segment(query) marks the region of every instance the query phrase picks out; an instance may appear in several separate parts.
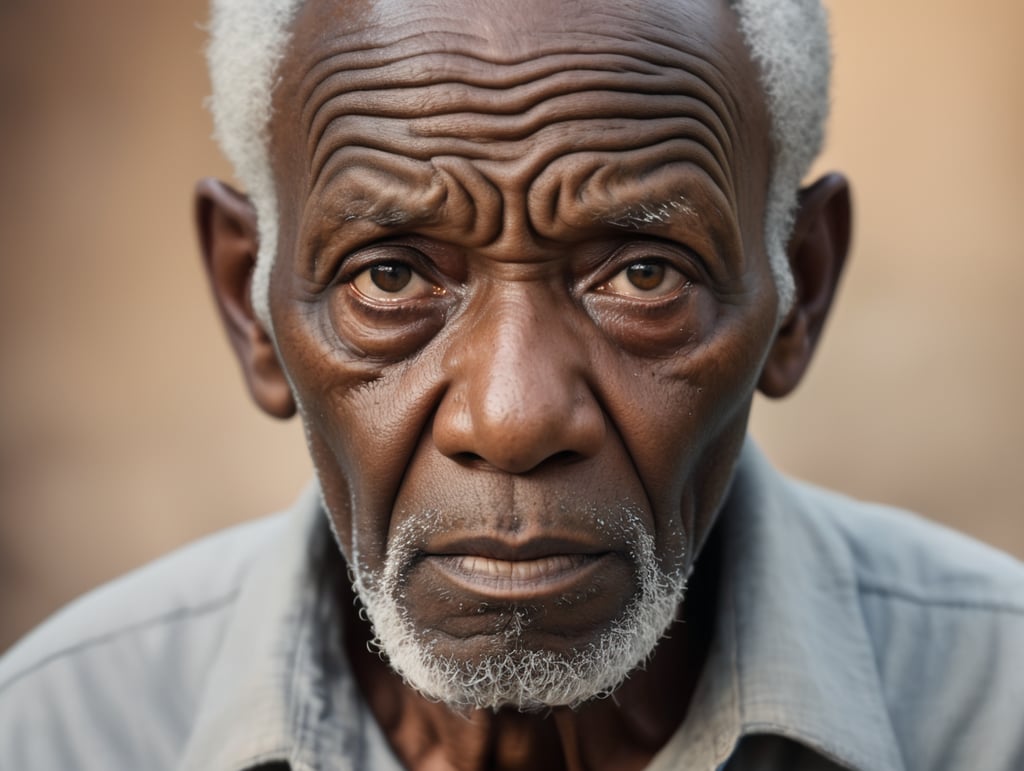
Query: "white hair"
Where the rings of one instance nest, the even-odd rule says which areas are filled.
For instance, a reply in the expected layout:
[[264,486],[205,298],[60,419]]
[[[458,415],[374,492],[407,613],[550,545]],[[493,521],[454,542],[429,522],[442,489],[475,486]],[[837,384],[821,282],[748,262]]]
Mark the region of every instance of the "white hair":
[[[384,567],[379,576],[361,564],[355,554],[350,569],[355,590],[366,611],[374,633],[373,644],[405,682],[430,700],[442,702],[454,709],[498,709],[508,706],[525,712],[560,706],[578,707],[586,701],[611,695],[635,669],[643,666],[674,621],[685,593],[686,579],[682,568],[664,569],[658,564],[653,536],[644,528],[640,512],[623,505],[615,516],[593,517],[608,531],[621,536],[629,545],[628,554],[634,571],[635,591],[623,612],[592,642],[563,653],[531,648],[522,641],[540,615],[523,605],[501,610],[500,631],[494,633],[494,649],[475,660],[464,660],[436,652],[436,642],[415,625],[404,602],[406,571],[415,564],[416,545],[437,528],[436,512],[425,512],[417,518],[405,520],[389,543]],[[574,601],[565,596],[559,599],[560,607],[568,607]]]
[[251,287],[253,308],[268,334],[274,335],[269,305],[270,278],[277,250],[278,218],[276,191],[269,155],[269,126],[273,90],[278,78],[278,67],[290,38],[290,24],[304,0],[212,0],[207,58],[212,88],[209,107],[213,117],[215,137],[234,168],[236,177],[245,188],[256,211],[259,234],[259,250]]
[[[827,15],[819,0],[728,0],[739,18],[739,28],[758,67],[772,125],[773,156],[764,223],[765,246],[777,287],[780,318],[790,309],[795,292],[786,249],[794,219],[799,185],[821,148],[829,105],[828,91],[831,63]],[[260,238],[259,253],[252,283],[252,304],[267,333],[274,335],[269,305],[269,283],[277,247],[278,215],[275,189],[268,151],[268,127],[278,66],[289,40],[291,22],[304,0],[212,0],[208,62],[212,84],[210,104],[216,137],[256,209]]]
[[730,0],[739,20],[739,26],[753,59],[760,69],[761,81],[772,126],[773,157],[766,206],[764,228],[765,247],[777,285],[780,318],[789,311],[795,296],[795,288],[787,253],[787,245],[793,225],[800,183],[821,150],[829,107],[829,87],[831,71],[831,52],[827,14],[819,0]]

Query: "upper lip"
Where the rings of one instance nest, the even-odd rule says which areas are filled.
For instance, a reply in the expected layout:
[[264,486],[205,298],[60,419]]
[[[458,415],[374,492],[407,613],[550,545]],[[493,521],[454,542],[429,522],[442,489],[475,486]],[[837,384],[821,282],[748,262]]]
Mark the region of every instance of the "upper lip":
[[560,536],[533,537],[520,541],[511,540],[493,536],[476,536],[445,541],[437,544],[431,544],[423,551],[432,556],[461,556],[468,555],[500,560],[515,561],[533,560],[556,555],[599,555],[613,550],[607,545],[594,543],[579,539]]

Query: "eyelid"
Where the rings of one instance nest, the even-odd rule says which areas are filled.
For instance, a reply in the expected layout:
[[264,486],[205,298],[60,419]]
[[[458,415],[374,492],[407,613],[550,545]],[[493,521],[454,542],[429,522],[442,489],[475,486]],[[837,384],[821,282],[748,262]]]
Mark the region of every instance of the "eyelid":
[[642,241],[632,241],[617,248],[603,264],[591,284],[591,291],[596,291],[608,286],[612,281],[633,266],[646,263],[664,265],[682,277],[681,286],[696,283],[707,283],[709,279],[707,270],[699,256],[683,245],[658,239],[646,239]]
[[[410,266],[403,263],[383,261],[374,263],[355,273],[347,282],[350,287],[364,299],[371,302],[385,304],[395,304],[442,296],[446,293],[443,288],[427,279]],[[376,286],[372,273],[374,269],[383,265],[402,265],[408,268],[410,273],[410,282],[397,291],[392,291]]]
[[336,280],[346,282],[356,275],[376,264],[389,263],[407,265],[421,275],[429,271],[423,270],[427,264],[428,260],[421,252],[404,244],[396,244],[384,242],[372,244],[358,248],[342,256],[338,261],[336,269]]
[[[596,289],[601,292],[640,302],[657,302],[669,299],[690,283],[686,275],[666,260],[655,258],[646,260],[642,259],[629,263]],[[645,289],[632,283],[628,273],[631,269],[643,265],[656,266],[664,268],[664,273],[658,280],[658,285],[649,289]]]
[[[382,305],[394,305],[446,294],[445,283],[439,279],[438,272],[424,253],[414,247],[404,244],[383,243],[369,246],[359,249],[343,258],[337,272],[336,282],[347,285],[366,302]],[[392,296],[383,289],[378,297],[361,289],[356,284],[357,279],[368,274],[374,267],[387,264],[406,266],[413,275],[412,281],[419,282],[434,290],[410,297]]]
[[440,284],[438,273],[428,256],[414,247],[405,244],[377,243],[356,250],[344,256],[339,262],[336,272],[336,281],[348,282],[358,274],[376,265],[383,264],[399,264],[408,266],[415,273],[431,283]]

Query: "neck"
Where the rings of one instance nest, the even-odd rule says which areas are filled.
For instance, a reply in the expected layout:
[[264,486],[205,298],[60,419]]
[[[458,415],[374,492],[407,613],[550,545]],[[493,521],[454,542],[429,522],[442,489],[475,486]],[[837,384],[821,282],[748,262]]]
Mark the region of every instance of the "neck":
[[338,607],[347,611],[345,647],[365,699],[403,765],[411,770],[466,771],[473,769],[563,769],[567,771],[591,771],[643,769],[683,721],[700,673],[711,638],[717,567],[716,550],[710,542],[703,550],[680,615],[643,669],[637,669],[611,697],[593,700],[576,709],[558,707],[542,712],[523,713],[514,709],[455,711],[443,704],[430,701],[406,685],[366,644],[373,637],[368,624],[354,612],[351,591],[346,582]]

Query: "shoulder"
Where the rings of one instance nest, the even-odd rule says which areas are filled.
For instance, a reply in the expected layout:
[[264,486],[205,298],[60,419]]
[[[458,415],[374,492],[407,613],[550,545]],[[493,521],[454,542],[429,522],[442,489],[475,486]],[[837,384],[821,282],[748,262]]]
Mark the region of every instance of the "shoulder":
[[0,660],[0,744],[12,758],[24,759],[18,767],[80,767],[84,753],[97,766],[161,768],[172,763],[177,747],[187,732],[210,665],[241,587],[264,547],[284,528],[284,517],[279,515],[229,529],[196,542],[79,598],[24,638]]
[[792,487],[804,503],[809,527],[830,531],[844,553],[873,650],[881,689],[896,733],[902,745],[908,769],[971,769],[978,758],[986,758],[987,768],[1024,768],[1024,671],[1018,661],[1024,646],[1024,564],[1008,555],[951,530],[901,510],[853,501],[846,497],[794,482]]
[[806,504],[817,524],[835,530],[849,551],[852,566],[860,593],[930,606],[949,606],[1008,613],[1012,616],[1024,615],[1024,563],[1007,554],[948,528],[901,509],[857,501],[842,495],[799,482],[790,482],[791,486]]

